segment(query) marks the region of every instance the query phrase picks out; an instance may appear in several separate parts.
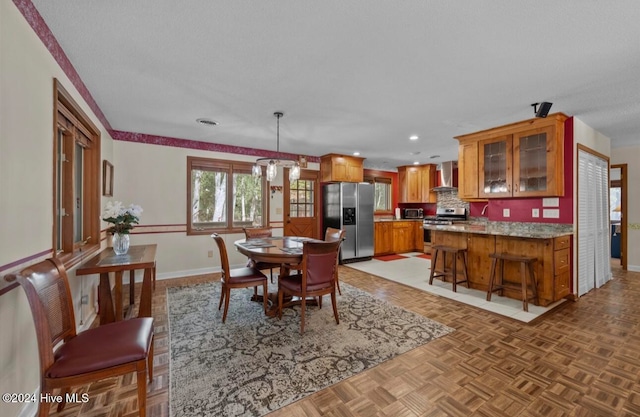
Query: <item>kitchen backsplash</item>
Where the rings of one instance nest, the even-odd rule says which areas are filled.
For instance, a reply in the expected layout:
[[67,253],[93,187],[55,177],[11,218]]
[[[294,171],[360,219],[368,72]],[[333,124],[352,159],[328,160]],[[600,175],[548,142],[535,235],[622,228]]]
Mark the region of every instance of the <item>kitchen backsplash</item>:
[[437,192],[437,208],[465,208],[469,213],[469,203],[461,200],[458,197],[458,190],[452,190],[448,191],[441,191]]

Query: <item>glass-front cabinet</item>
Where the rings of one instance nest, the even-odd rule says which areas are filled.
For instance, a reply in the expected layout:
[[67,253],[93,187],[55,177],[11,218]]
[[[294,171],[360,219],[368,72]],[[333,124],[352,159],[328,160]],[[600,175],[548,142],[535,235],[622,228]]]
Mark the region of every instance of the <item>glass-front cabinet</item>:
[[483,140],[479,142],[479,182],[480,186],[479,193],[480,197],[507,197],[512,195],[512,135],[506,135],[500,137]]
[[[564,122],[567,117],[559,113],[544,119],[535,119],[463,136],[457,137],[460,142],[459,153],[459,168],[464,174],[463,187],[460,197],[467,200],[493,198],[524,197],[539,197],[562,196],[564,192]],[[477,196],[474,191],[475,147],[477,143]]]
[[555,129],[551,126],[515,134],[513,139],[514,159],[514,196],[553,196],[562,194],[562,188],[558,189],[558,185],[562,187],[562,180],[559,185],[557,176],[562,176],[562,172],[557,172],[558,166],[562,166],[562,147],[558,145],[555,135]]

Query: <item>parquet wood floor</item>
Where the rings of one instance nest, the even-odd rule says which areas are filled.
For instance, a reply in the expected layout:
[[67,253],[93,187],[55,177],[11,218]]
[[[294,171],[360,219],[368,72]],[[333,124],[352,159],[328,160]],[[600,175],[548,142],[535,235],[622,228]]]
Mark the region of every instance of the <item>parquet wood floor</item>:
[[[529,324],[523,323],[341,266],[341,280],[371,293],[380,298],[455,328],[455,332],[400,356],[275,412],[269,417],[355,417],[480,416],[485,417],[640,416],[640,273],[614,269],[614,279],[601,288]],[[156,323],[154,380],[149,389],[147,415],[153,417],[168,416],[169,358],[166,307],[166,288],[218,279],[213,275],[158,281],[153,297],[153,313]],[[52,412],[52,416],[137,416],[135,376],[105,380],[79,390],[90,394],[90,403],[80,406],[69,406],[61,413]]]

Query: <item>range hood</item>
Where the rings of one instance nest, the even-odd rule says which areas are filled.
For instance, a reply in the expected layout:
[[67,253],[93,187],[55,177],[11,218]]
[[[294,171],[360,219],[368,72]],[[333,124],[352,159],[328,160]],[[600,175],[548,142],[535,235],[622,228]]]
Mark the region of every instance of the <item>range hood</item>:
[[457,185],[454,181],[454,173],[453,175],[454,168],[457,168],[457,161],[449,161],[440,163],[439,172],[440,185],[431,190],[436,192],[443,191],[453,191],[457,190]]

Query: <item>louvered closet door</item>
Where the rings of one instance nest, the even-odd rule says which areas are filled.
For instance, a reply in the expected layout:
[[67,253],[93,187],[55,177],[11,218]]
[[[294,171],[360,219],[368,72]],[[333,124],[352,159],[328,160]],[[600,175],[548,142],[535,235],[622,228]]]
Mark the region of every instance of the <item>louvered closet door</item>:
[[578,169],[578,275],[578,295],[580,296],[585,294],[595,287],[595,266],[593,261],[593,254],[595,250],[595,233],[596,227],[592,220],[594,216],[591,212],[593,211],[593,204],[589,190],[590,185],[593,181],[595,165],[592,156],[585,151],[578,151],[579,156]]
[[610,245],[608,214],[608,200],[609,196],[608,183],[608,165],[607,161],[583,150],[578,150],[578,292],[578,296],[584,295],[592,289],[604,285],[611,277],[610,266],[608,257]]
[[595,260],[596,264],[595,271],[596,287],[599,288],[611,279],[610,258],[610,249],[611,245],[610,238],[609,213],[609,169],[607,161],[597,157],[595,158],[596,172],[596,216],[595,221],[597,225],[596,236]]

